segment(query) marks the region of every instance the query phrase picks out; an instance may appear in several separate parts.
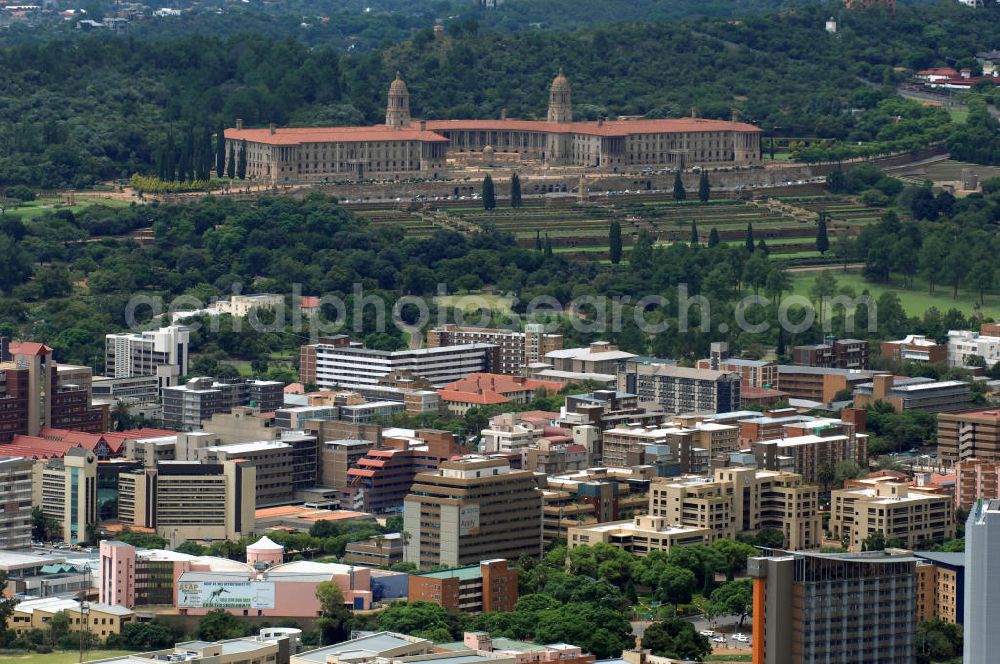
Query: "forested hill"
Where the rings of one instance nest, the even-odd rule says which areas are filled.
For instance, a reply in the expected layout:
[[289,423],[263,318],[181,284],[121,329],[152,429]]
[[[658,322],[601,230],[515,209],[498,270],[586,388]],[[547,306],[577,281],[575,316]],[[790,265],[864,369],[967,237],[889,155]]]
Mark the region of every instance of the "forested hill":
[[[505,107],[511,116],[533,117],[544,114],[548,85],[558,65],[565,68],[573,83],[576,114],[584,119],[604,114],[645,114],[652,117],[685,116],[694,105],[703,116],[728,118],[735,106],[743,118],[782,135],[826,137],[852,141],[880,140],[886,108],[870,115],[900,76],[892,67],[920,68],[967,57],[992,46],[1000,24],[1000,10],[980,10],[970,22],[968,10],[955,4],[900,8],[895,20],[877,12],[844,13],[838,35],[824,32],[829,6],[812,6],[735,21],[703,17],[681,22],[621,24],[576,32],[462,33],[436,42],[428,30],[409,41],[367,54],[345,53],[335,47],[311,48],[295,40],[248,36],[226,38],[199,36],[160,41],[99,38],[0,48],[0,184],[21,183],[44,187],[77,186],[150,169],[156,147],[169,130],[212,129],[241,117],[249,124],[343,124],[382,121],[385,90],[397,68],[408,80],[414,114],[425,117],[497,117]],[[905,122],[895,132],[910,130]]]

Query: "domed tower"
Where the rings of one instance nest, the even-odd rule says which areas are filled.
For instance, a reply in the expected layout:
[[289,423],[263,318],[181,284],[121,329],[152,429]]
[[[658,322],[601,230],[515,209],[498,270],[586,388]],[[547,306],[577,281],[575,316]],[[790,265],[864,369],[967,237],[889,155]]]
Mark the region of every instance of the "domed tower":
[[406,85],[401,76],[398,70],[395,79],[391,84],[389,89],[386,116],[386,125],[393,127],[409,127],[411,119],[409,104],[409,93]]
[[246,550],[247,564],[263,569],[283,563],[284,550],[283,546],[264,536],[256,542],[247,546]]
[[550,88],[550,97],[547,120],[551,122],[564,123],[572,122],[572,112],[571,89],[569,81],[560,67],[559,73],[553,81]]

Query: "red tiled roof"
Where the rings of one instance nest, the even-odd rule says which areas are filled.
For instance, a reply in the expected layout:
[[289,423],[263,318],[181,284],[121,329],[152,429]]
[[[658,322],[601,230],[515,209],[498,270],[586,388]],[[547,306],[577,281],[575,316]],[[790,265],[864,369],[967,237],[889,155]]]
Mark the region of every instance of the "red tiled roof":
[[366,127],[281,128],[275,129],[273,134],[269,128],[257,129],[225,129],[224,134],[226,139],[276,145],[289,146],[307,143],[396,141],[448,142],[448,139],[431,131],[421,131],[418,127],[398,128],[381,125]]
[[923,70],[916,72],[916,76],[937,76],[956,77],[960,77],[960,72],[950,67],[945,67],[941,68],[932,68]]
[[320,298],[317,296],[300,296],[300,307],[305,308],[318,308],[320,305]]
[[48,355],[52,353],[52,349],[44,344],[33,342],[12,342],[9,346],[9,353],[13,355],[27,355],[31,356]]
[[15,457],[24,457],[38,459],[61,458],[71,449],[84,446],[73,443],[25,435],[18,435],[9,443],[0,445],[0,455]]
[[425,124],[430,131],[459,131],[463,130],[484,131],[532,131],[548,133],[571,133],[610,137],[619,137],[634,134],[689,133],[712,131],[727,131],[760,132],[758,127],[745,123],[699,118],[679,118],[675,119],[643,119],[557,123],[540,120],[536,121],[507,119],[508,120],[430,120]]
[[297,382],[295,383],[291,383],[284,388],[283,393],[286,394],[304,394],[304,384]]
[[442,389],[438,391],[442,401],[456,403],[467,403],[481,405],[494,405],[508,403],[509,399],[495,392],[481,393]]

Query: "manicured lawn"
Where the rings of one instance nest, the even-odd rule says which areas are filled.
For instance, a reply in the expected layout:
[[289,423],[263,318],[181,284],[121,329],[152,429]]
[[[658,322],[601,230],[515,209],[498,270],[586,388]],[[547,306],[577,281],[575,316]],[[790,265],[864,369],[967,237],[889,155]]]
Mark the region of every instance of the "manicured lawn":
[[[73,664],[79,661],[79,653],[75,651],[56,652],[44,654],[32,653],[19,653],[15,651],[0,651],[0,664]],[[84,661],[90,661],[128,655],[130,651],[106,650],[89,650],[84,653]]]
[[[951,289],[947,286],[938,285],[933,296],[929,293],[925,284],[916,279],[913,289],[905,289],[897,278],[893,277],[893,283],[887,284],[869,283],[863,279],[858,271],[845,272],[840,268],[830,268],[837,281],[838,287],[849,286],[860,296],[866,289],[873,297],[878,298],[883,292],[890,291],[897,293],[904,309],[911,316],[922,316],[924,312],[932,306],[936,307],[943,313],[954,306],[968,316],[973,312],[974,304],[978,303],[978,294],[966,289],[960,289],[958,299],[953,299]],[[818,272],[791,273],[795,294],[807,296]],[[1000,318],[1000,294],[987,294],[982,311],[986,317]]]
[[949,107],[946,109],[951,117],[952,122],[957,123],[965,123],[968,117],[969,113],[968,109],[965,107]]

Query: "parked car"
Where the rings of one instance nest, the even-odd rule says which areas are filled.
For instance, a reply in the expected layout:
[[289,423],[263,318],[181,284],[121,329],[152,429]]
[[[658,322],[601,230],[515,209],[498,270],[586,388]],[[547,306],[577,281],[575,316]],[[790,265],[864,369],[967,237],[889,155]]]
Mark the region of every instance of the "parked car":
[[733,640],[743,643],[749,643],[751,638],[744,634],[739,633],[732,636]]
[[700,635],[711,638],[717,634],[714,631],[710,630],[701,630],[699,633]]

